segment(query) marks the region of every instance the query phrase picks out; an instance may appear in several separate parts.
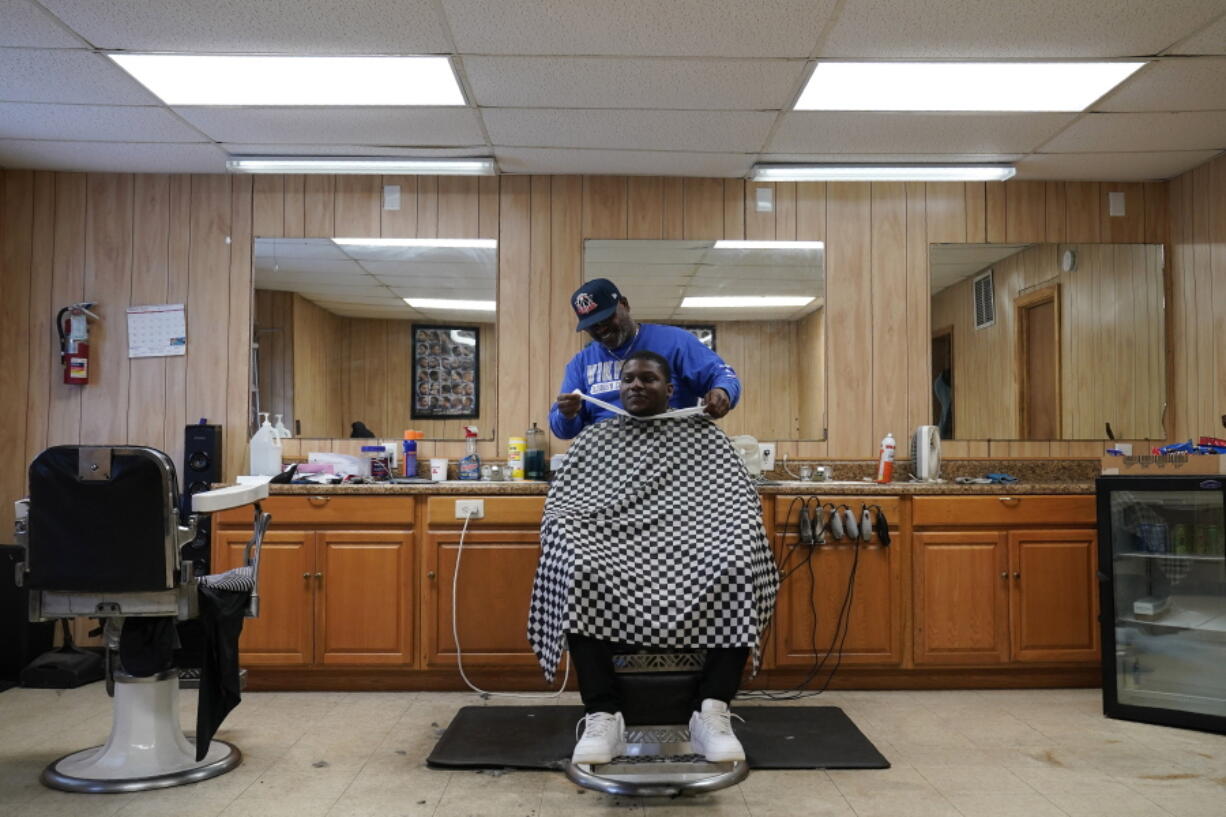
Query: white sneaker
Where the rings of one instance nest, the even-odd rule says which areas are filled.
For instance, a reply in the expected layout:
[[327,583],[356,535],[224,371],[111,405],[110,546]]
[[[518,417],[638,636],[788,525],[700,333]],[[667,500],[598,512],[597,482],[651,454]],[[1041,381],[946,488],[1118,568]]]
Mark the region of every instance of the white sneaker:
[[700,712],[693,713],[689,725],[692,746],[695,752],[704,755],[708,761],[717,762],[744,761],[745,757],[743,747],[733,732],[731,724],[731,717],[736,717],[730,712],[727,703],[713,699],[705,699],[702,703]]
[[572,762],[578,764],[606,764],[625,752],[624,729],[624,721],[621,713],[612,714],[601,712],[585,715],[583,736],[578,741],[572,755]]

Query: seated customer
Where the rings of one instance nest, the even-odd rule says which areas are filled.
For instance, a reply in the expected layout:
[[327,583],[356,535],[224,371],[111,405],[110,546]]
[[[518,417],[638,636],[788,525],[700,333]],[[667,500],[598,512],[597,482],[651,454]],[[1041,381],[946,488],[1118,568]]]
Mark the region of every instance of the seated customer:
[[763,635],[773,611],[778,575],[762,524],[760,501],[743,464],[726,435],[707,416],[663,417],[673,388],[666,359],[645,350],[628,357],[622,370],[619,397],[630,417],[617,415],[585,429],[573,444],[548,495],[541,529],[542,551],[536,575],[529,618],[529,639],[551,683],[566,636],[586,712],[585,731],[572,756],[576,763],[603,764],[624,751],[622,708],[612,662],[614,645],[707,650],[699,694],[689,726],[694,749],[712,761],[744,760],[744,752],[731,727],[729,707],[749,655],[757,671]]

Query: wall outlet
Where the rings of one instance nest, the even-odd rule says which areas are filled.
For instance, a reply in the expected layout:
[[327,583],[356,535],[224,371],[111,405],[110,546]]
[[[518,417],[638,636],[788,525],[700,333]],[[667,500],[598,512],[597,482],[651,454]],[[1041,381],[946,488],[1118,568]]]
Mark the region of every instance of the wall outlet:
[[773,443],[759,443],[759,448],[763,472],[774,470],[775,466],[775,447]]
[[481,499],[473,500],[456,500],[455,505],[455,513],[456,519],[474,518],[479,519],[484,517],[484,501]]

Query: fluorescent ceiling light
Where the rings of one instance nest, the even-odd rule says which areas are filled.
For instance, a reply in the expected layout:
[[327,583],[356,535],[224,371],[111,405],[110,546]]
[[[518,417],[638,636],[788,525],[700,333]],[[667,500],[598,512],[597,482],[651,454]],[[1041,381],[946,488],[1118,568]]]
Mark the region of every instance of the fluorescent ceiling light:
[[226,161],[227,171],[240,173],[311,174],[397,174],[420,175],[494,175],[496,171],[493,158],[422,159],[361,157],[255,156],[233,156]]
[[962,164],[940,165],[840,165],[834,164],[819,165],[755,164],[750,179],[758,181],[1003,181],[1015,176],[1016,169],[1009,165],[984,165]]
[[796,103],[795,110],[891,111],[1082,111],[1145,64],[1142,60],[1125,62],[1038,62],[1016,63],[978,62],[819,62]]
[[814,300],[814,296],[715,296],[713,297],[686,297],[682,299],[681,308],[719,308],[742,307],[772,307],[805,306]]
[[448,57],[426,57],[380,56],[326,57],[219,55],[143,54],[116,53],[107,56],[168,105],[281,106],[463,106],[465,102]]
[[398,238],[333,238],[332,241],[338,246],[354,246],[378,248],[389,247],[461,248],[474,248],[493,249],[497,247],[497,239],[451,239],[429,238],[416,239]]
[[799,250],[820,250],[824,248],[824,243],[820,241],[759,241],[737,240],[718,240],[713,244],[713,249],[736,249]]
[[419,298],[406,298],[402,299],[411,307],[422,309],[449,310],[458,311],[486,311],[491,312],[496,311],[496,301]]

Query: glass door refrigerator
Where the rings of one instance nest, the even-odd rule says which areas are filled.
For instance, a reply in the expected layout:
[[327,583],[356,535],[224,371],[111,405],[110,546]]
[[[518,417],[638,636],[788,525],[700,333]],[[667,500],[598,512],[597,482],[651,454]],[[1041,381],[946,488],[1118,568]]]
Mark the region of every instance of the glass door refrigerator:
[[1226,476],[1108,476],[1097,479],[1104,713],[1108,717],[1226,733],[1226,514]]

